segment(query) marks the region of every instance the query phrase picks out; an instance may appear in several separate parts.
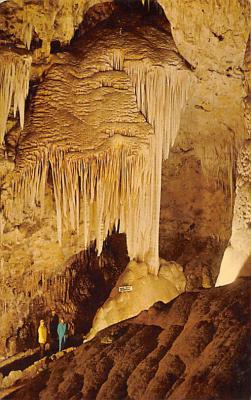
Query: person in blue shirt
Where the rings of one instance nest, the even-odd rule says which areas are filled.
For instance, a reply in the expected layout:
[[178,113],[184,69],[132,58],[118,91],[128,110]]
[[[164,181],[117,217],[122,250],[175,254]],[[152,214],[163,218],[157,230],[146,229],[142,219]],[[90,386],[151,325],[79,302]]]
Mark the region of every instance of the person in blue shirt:
[[57,331],[59,340],[59,351],[61,351],[64,347],[66,342],[67,328],[66,322],[65,322],[64,318],[61,318],[59,323],[57,327]]

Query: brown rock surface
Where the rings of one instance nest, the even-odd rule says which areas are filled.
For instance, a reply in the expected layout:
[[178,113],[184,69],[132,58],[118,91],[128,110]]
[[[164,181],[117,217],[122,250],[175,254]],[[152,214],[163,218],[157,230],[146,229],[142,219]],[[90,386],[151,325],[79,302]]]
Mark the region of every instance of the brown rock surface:
[[52,364],[44,375],[39,376],[7,399],[73,400],[81,399],[90,400],[99,399],[120,400],[124,399],[137,400],[141,399],[154,400],[168,399],[177,400],[247,400],[251,393],[250,380],[250,304],[251,286],[250,279],[239,278],[235,283],[224,287],[183,294],[168,305],[158,303],[137,317],[104,330],[91,342],[80,347],[72,354]]

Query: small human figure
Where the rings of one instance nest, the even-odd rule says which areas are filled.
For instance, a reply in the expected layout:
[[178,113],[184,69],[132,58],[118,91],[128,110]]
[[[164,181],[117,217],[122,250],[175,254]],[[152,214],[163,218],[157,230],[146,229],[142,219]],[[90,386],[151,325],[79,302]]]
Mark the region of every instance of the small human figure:
[[47,329],[45,325],[44,320],[40,320],[40,325],[38,329],[38,340],[40,347],[40,357],[43,358],[44,356],[45,350],[45,346],[47,339]]
[[54,308],[52,308],[51,310],[50,325],[49,323],[50,331],[50,343],[51,353],[52,353],[56,352],[57,348],[57,342],[58,336],[57,329],[59,321],[59,318]]
[[59,351],[61,351],[64,347],[66,342],[67,326],[63,317],[59,319],[61,320],[60,321],[57,327],[57,332],[59,340]]

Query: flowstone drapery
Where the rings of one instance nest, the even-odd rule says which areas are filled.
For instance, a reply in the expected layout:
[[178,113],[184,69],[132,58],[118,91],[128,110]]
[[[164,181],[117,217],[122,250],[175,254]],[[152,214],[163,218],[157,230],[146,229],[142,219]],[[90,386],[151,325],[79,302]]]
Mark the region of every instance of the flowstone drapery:
[[[116,47],[114,46],[115,36],[108,35],[105,47],[103,37],[97,42],[95,48],[85,43],[83,54],[65,55],[61,56],[60,63],[51,68],[45,80],[40,86],[33,101],[32,111],[20,139],[16,160],[16,167],[12,183],[13,198],[5,207],[5,214],[10,221],[17,225],[23,221],[28,210],[34,215],[43,215],[46,183],[51,177],[55,202],[58,237],[58,241],[61,245],[64,231],[69,231],[77,237],[84,237],[83,245],[86,249],[92,240],[96,240],[97,254],[101,254],[103,242],[114,227],[120,232],[126,232],[129,259],[148,263],[151,272],[157,274],[159,267],[159,224],[162,160],[167,158],[178,132],[181,113],[187,99],[192,79],[191,74],[180,57],[173,50],[174,46],[170,39],[166,52],[165,63],[156,63],[156,54],[151,53],[152,49],[140,45],[140,41],[127,33],[127,38],[116,39]],[[143,60],[139,57],[132,59],[130,54],[135,51],[135,45],[140,56],[150,54]],[[108,51],[109,41],[111,46]]]

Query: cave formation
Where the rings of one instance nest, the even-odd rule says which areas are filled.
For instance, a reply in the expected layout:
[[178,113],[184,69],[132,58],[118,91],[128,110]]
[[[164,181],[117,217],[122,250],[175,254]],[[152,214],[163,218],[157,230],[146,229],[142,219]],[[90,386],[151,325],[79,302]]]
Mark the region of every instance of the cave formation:
[[[248,1],[225,0],[205,2],[197,0],[185,3],[181,0],[137,1],[13,1],[0,3],[0,235],[1,239],[0,288],[0,379],[3,398],[84,399],[212,399],[217,398],[246,399],[251,392],[248,382],[250,315],[251,204],[251,158],[249,104],[250,60],[248,18],[250,9]],[[59,362],[48,358],[37,362],[37,330],[41,317],[48,323],[51,307],[66,318],[69,328],[69,349],[58,356]],[[121,287],[131,287],[130,292],[120,291]],[[58,362],[63,366],[58,372]]]

